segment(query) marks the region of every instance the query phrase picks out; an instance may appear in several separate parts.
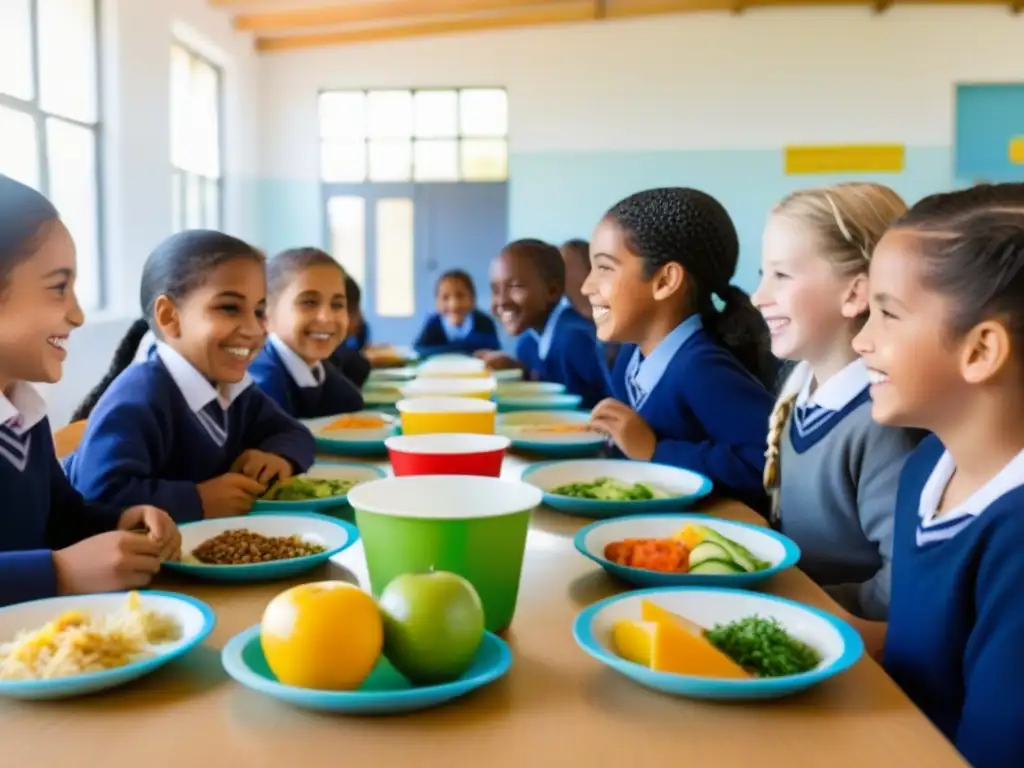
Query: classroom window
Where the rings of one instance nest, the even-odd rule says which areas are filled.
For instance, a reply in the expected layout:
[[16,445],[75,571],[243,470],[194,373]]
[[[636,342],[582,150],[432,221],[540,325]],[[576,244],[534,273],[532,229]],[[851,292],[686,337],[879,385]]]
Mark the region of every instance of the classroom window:
[[342,183],[420,181],[424,182],[461,181],[505,181],[508,176],[508,104],[506,91],[494,88],[412,90],[408,89],[327,91],[320,95],[321,174],[324,181]]
[[178,42],[171,46],[171,162],[172,224],[175,231],[198,228],[220,229],[222,225],[222,172],[221,149],[222,111],[222,69]]
[[91,310],[103,304],[99,194],[98,0],[0,0],[0,172],[37,188],[54,202],[77,245],[78,273],[76,292],[82,305]]
[[365,285],[366,267],[365,199],[357,196],[335,196],[328,199],[327,206],[331,245],[331,251],[339,261],[346,272],[360,286]]
[[414,288],[414,202],[408,198],[383,198],[376,202],[376,257],[377,273],[387,277],[376,281],[376,313],[382,317],[412,317],[415,309]]

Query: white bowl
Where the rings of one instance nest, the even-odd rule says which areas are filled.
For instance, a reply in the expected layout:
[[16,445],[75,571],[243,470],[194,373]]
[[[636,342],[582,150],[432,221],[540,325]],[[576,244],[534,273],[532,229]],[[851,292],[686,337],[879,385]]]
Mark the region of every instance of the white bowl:
[[418,375],[425,377],[442,377],[451,376],[455,377],[480,375],[486,372],[486,364],[482,360],[461,356],[450,357],[446,356],[440,356],[427,360],[418,367]]
[[[362,443],[369,442],[380,442],[393,435],[397,428],[397,421],[394,417],[371,411],[365,411],[357,413],[331,416],[302,421],[316,437],[333,442],[345,443],[350,442]],[[346,428],[327,430],[326,427],[346,416],[371,418],[382,421],[384,426],[377,428]]]
[[[322,546],[329,552],[340,551],[351,539],[349,531],[336,520],[319,515],[261,514],[242,517],[208,519],[180,526],[182,541],[182,563],[192,565],[206,565],[192,556],[191,552],[204,542],[230,530],[243,529],[268,537],[282,537],[297,536],[305,542]],[[210,566],[220,568],[246,566]]]
[[478,396],[483,393],[492,394],[496,391],[497,385],[496,381],[491,377],[477,378],[442,378],[419,378],[403,385],[400,389],[402,396],[406,398],[447,396]]

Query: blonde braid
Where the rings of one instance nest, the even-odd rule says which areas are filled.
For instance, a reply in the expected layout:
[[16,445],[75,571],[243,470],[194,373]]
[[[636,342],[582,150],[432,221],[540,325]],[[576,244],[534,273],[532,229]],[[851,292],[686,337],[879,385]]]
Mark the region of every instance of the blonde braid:
[[780,472],[780,447],[783,433],[788,423],[795,404],[796,394],[794,393],[777,401],[770,415],[767,448],[765,455],[766,460],[764,469],[763,482],[766,491],[770,493],[778,489],[781,481]]

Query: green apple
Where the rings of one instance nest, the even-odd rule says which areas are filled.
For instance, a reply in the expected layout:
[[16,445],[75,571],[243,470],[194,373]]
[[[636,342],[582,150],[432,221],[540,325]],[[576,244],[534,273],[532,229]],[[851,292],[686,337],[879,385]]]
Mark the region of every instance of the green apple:
[[457,679],[471,666],[482,641],[484,632],[484,610],[479,596],[472,584],[461,576],[447,572],[398,575],[384,590],[378,602],[384,621],[384,655],[399,672],[414,684],[439,684]]

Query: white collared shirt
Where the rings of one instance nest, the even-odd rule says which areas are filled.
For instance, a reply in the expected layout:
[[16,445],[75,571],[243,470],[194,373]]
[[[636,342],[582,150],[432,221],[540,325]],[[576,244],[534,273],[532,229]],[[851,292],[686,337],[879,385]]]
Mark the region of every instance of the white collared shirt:
[[186,359],[164,342],[156,342],[157,353],[167,369],[172,379],[182,394],[190,410],[198,414],[213,401],[218,401],[223,409],[227,410],[237,397],[252,385],[253,381],[247,373],[241,381],[228,386],[226,398]]
[[693,314],[662,339],[647,358],[642,359],[639,347],[635,349],[626,369],[627,396],[634,411],[638,411],[661,380],[675,356],[685,343],[703,327],[701,317]]
[[808,376],[797,396],[796,403],[797,407],[814,406],[830,411],[840,411],[858,396],[869,384],[868,369],[862,358],[857,358],[841,370],[811,392],[811,387],[814,382],[813,376]]
[[46,417],[47,409],[46,402],[36,389],[30,383],[19,381],[14,384],[9,395],[0,394],[0,425],[5,426],[18,435],[22,435],[28,432]]
[[955,507],[937,517],[938,508],[944,493],[955,471],[955,462],[950,453],[946,450],[937,462],[922,491],[919,506],[919,515],[921,519],[921,527],[926,530],[931,527],[941,525],[949,532],[949,538],[960,529],[952,530],[948,527],[957,520],[978,517],[994,502],[1007,493],[1024,484],[1024,450],[1019,453],[994,477]]
[[533,329],[526,330],[526,334],[531,334],[538,342],[538,355],[541,360],[546,360],[553,342],[554,335],[558,320],[565,311],[571,307],[571,303],[567,297],[563,296],[551,312],[544,327],[540,333]]
[[302,388],[314,388],[320,386],[324,379],[324,367],[321,361],[311,366],[296,353],[279,337],[275,334],[270,334],[269,340],[282,361],[286,369],[297,385]]

